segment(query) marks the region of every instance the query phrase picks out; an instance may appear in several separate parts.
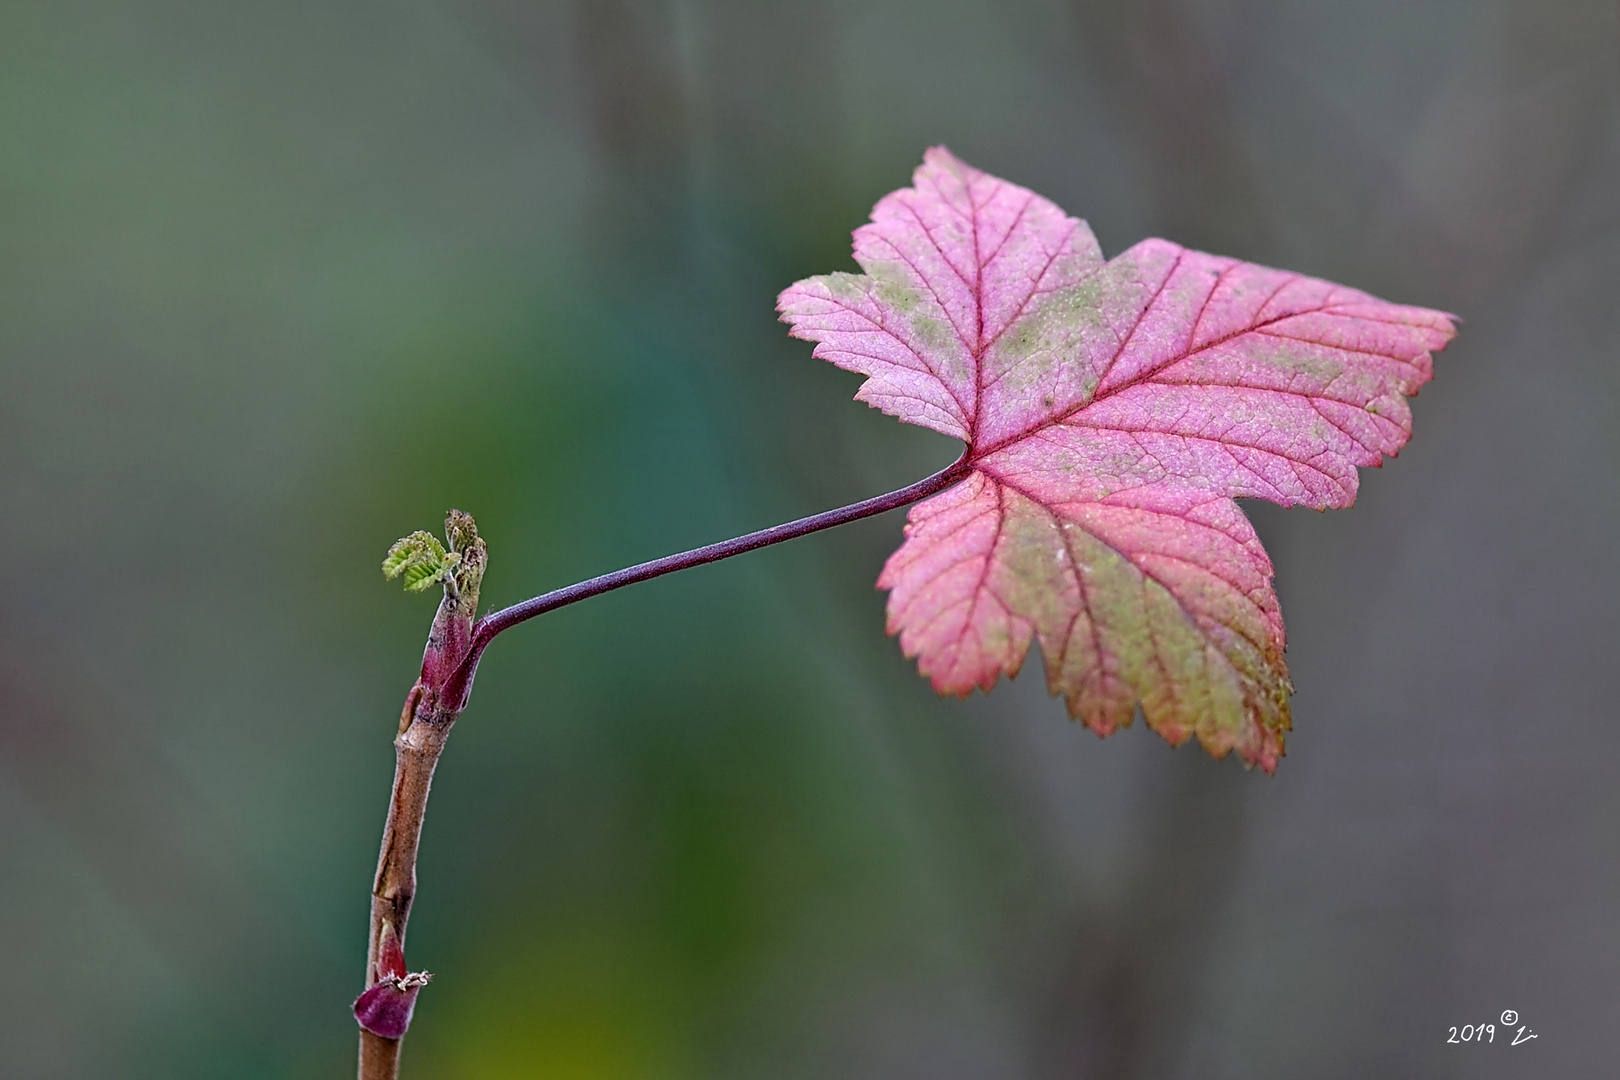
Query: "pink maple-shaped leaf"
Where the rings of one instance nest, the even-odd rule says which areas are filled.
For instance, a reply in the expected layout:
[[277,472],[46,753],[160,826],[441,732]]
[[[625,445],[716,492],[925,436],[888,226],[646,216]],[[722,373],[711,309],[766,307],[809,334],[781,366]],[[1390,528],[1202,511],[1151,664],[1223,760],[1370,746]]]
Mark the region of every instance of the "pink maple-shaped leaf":
[[886,196],[854,235],[854,255],[865,274],[835,273],[803,280],[782,292],[778,307],[794,336],[818,342],[813,355],[867,376],[856,399],[966,442],[964,480],[911,509],[904,543],[884,567],[878,585],[889,590],[889,629],[939,692],[963,695],[1020,671],[1033,639],[1041,642],[1051,693],[1065,697],[1070,712],[1102,735],[1130,722],[1139,704],[1149,725],[1177,745],[1193,734],[1217,757],[1235,749],[1245,762],[1274,770],[1290,723],[1283,629],[1270,562],[1235,497],[1328,509],[1352,504],[1358,470],[1397,453],[1411,432],[1407,397],[1431,377],[1431,355],[1455,334],[1450,315],[1386,302],[1344,286],[1148,240],[1106,262],[1088,226],[1031,192],[970,167],[935,147],[906,188]]

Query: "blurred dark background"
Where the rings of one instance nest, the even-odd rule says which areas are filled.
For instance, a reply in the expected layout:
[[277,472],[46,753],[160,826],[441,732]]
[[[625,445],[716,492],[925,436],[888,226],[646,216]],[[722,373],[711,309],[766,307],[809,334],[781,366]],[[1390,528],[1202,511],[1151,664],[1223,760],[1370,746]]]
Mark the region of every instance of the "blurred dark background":
[[[605,597],[529,624],[498,642],[438,773],[409,956],[435,972],[404,1054],[407,1077],[588,1079],[1609,1077],[1620,985],[1620,416],[1620,13],[1596,0],[1073,0],[779,3],[739,0],[137,2],[8,0],[0,15],[0,1078],[309,1078],[350,1076],[369,887],[392,767],[391,736],[433,605],[381,580],[388,543],[456,506],[475,513],[492,549],[485,599],[500,604],[607,569],[874,494],[945,465],[955,445],[848,401],[859,379],[817,361],[773,319],[776,291],[810,273],[850,267],[848,234],[935,142],[1088,218],[1110,255],[1147,234],[1326,277],[1465,318],[1416,407],[1415,439],[1341,514],[1250,507],[1276,562],[1298,692],[1288,757],[1273,779],[1133,729],[1103,743],[1069,722],[1034,670],[987,698],[939,701],[885,636],[876,572],[900,536],[898,513]],[[1498,1021],[1493,1045],[1446,1045],[1450,1027]],[[1510,1048],[1497,1018],[1507,1008],[1540,1037]]]

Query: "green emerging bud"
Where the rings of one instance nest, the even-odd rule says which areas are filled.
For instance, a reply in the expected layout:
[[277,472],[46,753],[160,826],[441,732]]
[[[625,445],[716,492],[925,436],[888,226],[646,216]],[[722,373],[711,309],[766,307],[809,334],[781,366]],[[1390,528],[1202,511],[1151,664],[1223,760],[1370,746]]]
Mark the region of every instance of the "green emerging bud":
[[406,591],[421,592],[451,577],[462,559],[458,551],[447,552],[438,539],[425,531],[417,531],[395,542],[389,550],[382,564],[382,572],[390,579],[403,575]]

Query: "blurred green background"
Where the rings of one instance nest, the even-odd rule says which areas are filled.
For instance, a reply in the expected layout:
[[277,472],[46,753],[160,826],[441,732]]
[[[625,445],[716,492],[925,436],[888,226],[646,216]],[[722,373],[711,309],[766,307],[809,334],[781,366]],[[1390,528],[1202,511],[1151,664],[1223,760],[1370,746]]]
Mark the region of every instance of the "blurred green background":
[[[816,361],[773,320],[776,291],[809,273],[849,267],[848,234],[935,142],[1088,218],[1110,254],[1149,234],[1327,277],[1466,319],[1418,403],[1413,444],[1342,514],[1250,508],[1276,560],[1298,691],[1289,757],[1272,780],[1133,729],[1103,743],[1069,722],[1033,670],[988,698],[939,701],[885,637],[875,577],[902,524],[894,514],[567,608],[500,639],[441,766],[424,842],[409,957],[435,972],[404,1053],[407,1077],[674,1080],[681,1078],[1154,1078],[1607,1076],[1620,989],[1620,628],[1620,15],[1598,0],[1127,0],[769,3],[752,0],[326,0],[254,5],[183,0],[3,0],[0,25],[0,1078],[351,1076],[369,887],[393,762],[390,741],[433,606],[378,575],[388,543],[457,506],[475,514],[491,546],[490,603],[887,490],[950,462],[955,445],[848,401],[859,379]],[[1540,1037],[1524,1047],[1446,1045],[1447,1030],[1513,1009]]]

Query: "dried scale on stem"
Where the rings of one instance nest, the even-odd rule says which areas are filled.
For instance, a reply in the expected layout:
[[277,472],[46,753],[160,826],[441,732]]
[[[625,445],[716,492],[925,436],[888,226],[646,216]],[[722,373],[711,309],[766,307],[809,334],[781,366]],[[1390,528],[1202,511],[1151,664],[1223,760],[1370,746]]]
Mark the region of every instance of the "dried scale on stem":
[[397,541],[382,565],[387,577],[403,577],[406,589],[419,592],[437,584],[444,590],[424,651],[421,673],[407,695],[395,740],[396,770],[373,889],[364,991],[353,1005],[360,1028],[359,1080],[397,1080],[401,1043],[410,1024],[418,992],[431,976],[406,969],[404,950],[408,920],[416,889],[415,865],[433,772],[453,725],[467,702],[482,651],[500,632],[543,613],[624,586],[712,562],[905,506],[943,490],[969,472],[966,455],[947,468],[907,487],[826,512],[620,570],[538,596],[476,620],[477,598],[487,564],[487,549],[471,516],[452,509],[446,520],[446,546],[424,531]]

